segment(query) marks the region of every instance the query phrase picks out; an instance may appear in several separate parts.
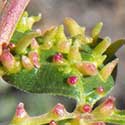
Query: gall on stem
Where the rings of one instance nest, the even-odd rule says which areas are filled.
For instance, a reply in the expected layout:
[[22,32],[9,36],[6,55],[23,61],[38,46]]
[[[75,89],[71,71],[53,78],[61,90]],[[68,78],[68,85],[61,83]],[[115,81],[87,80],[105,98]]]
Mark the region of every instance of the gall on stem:
[[101,41],[95,48],[94,47],[93,54],[97,55],[95,54],[99,55],[102,55],[110,45],[111,43],[111,39],[108,37],[107,37],[103,40],[102,39],[102,43]]
[[67,29],[67,30],[71,36],[84,35],[85,33],[85,28],[80,26],[76,21],[71,18],[68,17],[64,19],[64,24]]
[[102,29],[103,25],[102,21],[101,23],[100,21],[99,23],[95,25],[95,26],[92,30],[92,38],[96,40],[98,37]]

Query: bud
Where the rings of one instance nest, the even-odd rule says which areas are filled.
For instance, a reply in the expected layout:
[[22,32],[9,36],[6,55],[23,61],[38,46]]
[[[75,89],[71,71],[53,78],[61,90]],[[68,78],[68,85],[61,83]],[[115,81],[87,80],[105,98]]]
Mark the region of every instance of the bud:
[[115,106],[114,102],[115,104],[115,98],[110,96],[110,98],[109,96],[107,100],[106,98],[106,100],[101,106],[100,111],[101,113],[109,115],[113,113]]
[[42,36],[43,36],[49,33],[50,31],[55,29],[55,26],[51,26],[47,28],[45,28],[45,29],[41,31]]
[[111,43],[111,41],[109,37],[107,37],[95,47],[93,51],[93,54],[98,55],[96,54],[102,55],[110,45]]
[[11,51],[9,51],[5,49],[4,49],[1,56],[0,55],[0,60],[5,68],[10,72],[13,72],[13,70],[15,66],[15,60],[14,56],[9,52]]
[[31,44],[31,49],[35,50],[39,48],[39,45],[35,38],[33,38]]
[[81,62],[76,65],[78,69],[83,75],[88,76],[92,76],[97,74],[98,72],[96,67],[93,63],[85,61]]
[[27,56],[22,56],[22,63],[23,67],[29,70],[33,69],[34,67],[30,60]]
[[67,41],[67,39],[64,32],[64,27],[65,26],[61,25],[57,27],[57,30],[55,38],[56,36],[56,40],[57,42],[62,41]]
[[65,17],[64,23],[70,35],[73,36],[80,35],[78,34],[84,35],[85,29],[84,27],[80,27],[79,23],[78,25],[76,21],[71,18],[67,17],[66,19]]
[[20,40],[17,42],[15,50],[16,50],[16,53],[21,54],[25,54],[27,51],[27,47],[28,49],[29,45],[31,45],[33,37],[34,38],[40,36],[40,34],[36,32],[30,32]]
[[61,41],[57,43],[56,48],[57,46],[57,51],[63,53],[68,53],[70,49],[71,43],[70,41]]
[[37,52],[33,51],[31,52],[29,52],[28,56],[33,65],[37,68],[41,67],[40,66],[39,60],[39,56]]
[[68,56],[68,58],[71,62],[75,62],[75,63],[82,60],[81,53],[80,55],[79,48],[78,47],[72,46],[70,49]]
[[112,115],[113,111],[114,113],[115,105],[115,98],[111,96],[109,97],[107,98],[109,99],[107,99],[100,105],[96,108],[95,109],[93,112],[93,114],[97,117],[101,117],[99,116],[100,114],[102,118],[103,117],[105,117],[103,118],[108,117],[111,115]]
[[104,23],[100,22],[97,24],[96,25],[93,29],[92,32],[92,38],[96,39],[96,37],[97,39],[99,35],[103,26],[103,24]]
[[100,74],[103,80],[107,80],[111,74],[113,70],[117,64],[119,59],[118,58],[109,63],[101,69]]
[[49,49],[53,46],[53,42],[55,42],[55,37],[57,29],[58,28],[53,27],[49,30],[48,30],[44,33],[43,34],[43,44],[41,46],[42,49]]
[[52,113],[53,113],[58,116],[64,116],[65,112],[66,112],[64,106],[61,104],[59,103],[53,108]]

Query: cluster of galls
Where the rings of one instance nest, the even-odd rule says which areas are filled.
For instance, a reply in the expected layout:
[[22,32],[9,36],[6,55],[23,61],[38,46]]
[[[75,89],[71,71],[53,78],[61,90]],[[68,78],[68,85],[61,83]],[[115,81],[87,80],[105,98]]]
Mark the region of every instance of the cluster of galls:
[[[43,51],[45,54],[45,52],[50,49],[55,50],[55,55],[53,55],[51,62],[52,63],[63,65],[64,64],[72,65],[84,76],[93,76],[98,74],[103,80],[107,80],[108,78],[111,74],[118,61],[118,59],[115,60],[109,63],[105,66],[104,67],[103,63],[106,58],[106,56],[104,53],[111,43],[109,38],[107,38],[107,37],[94,47],[93,48],[94,41],[95,43],[98,38],[99,34],[102,27],[102,23],[97,24],[93,30],[92,31],[92,37],[89,37],[85,35],[85,28],[78,25],[74,20],[70,18],[66,18],[64,22],[65,25],[71,37],[67,38],[64,32],[64,27],[65,26],[61,25],[57,27],[52,27],[44,32],[40,31],[42,30],[37,30],[34,32],[29,33],[29,34],[17,42],[16,45],[12,42],[9,43],[9,45],[3,45],[3,50],[0,59],[2,65],[1,68],[1,75],[8,73],[10,74],[12,73],[16,73],[20,71],[22,67],[28,70],[30,70],[34,68],[41,68],[39,67],[43,64],[40,64],[40,54],[41,56]],[[77,84],[79,80],[77,76],[72,75],[67,78],[67,82],[69,85],[73,85]],[[87,52],[84,47],[87,45],[91,52]],[[41,36],[42,42],[40,42],[36,39]],[[82,53],[88,54],[88,55],[87,59],[84,54]]]
[[35,39],[32,39],[31,45],[32,51],[31,51],[26,55],[19,55],[15,54],[16,45],[15,44],[11,42],[11,43],[8,44],[10,45],[3,45],[2,49],[3,47],[2,53],[0,57],[0,61],[2,65],[1,70],[1,72],[2,70],[1,75],[7,74],[6,73],[10,74],[19,72],[21,69],[21,67],[26,68],[24,69],[30,70],[34,68],[34,67],[38,68],[40,67],[39,58],[38,52],[35,50],[37,46],[37,43]]

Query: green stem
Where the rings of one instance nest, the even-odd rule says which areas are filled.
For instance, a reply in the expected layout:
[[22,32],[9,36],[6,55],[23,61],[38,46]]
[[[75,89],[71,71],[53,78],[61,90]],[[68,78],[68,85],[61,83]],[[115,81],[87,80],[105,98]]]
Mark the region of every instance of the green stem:
[[[0,44],[1,45],[5,43],[7,44],[9,43],[12,36],[15,30],[16,26],[19,21],[19,20],[22,15],[24,11],[24,10],[29,2],[31,0],[10,0],[6,6],[4,8],[2,12],[2,14],[0,22]],[[0,55],[1,55],[2,51],[2,50],[0,50]],[[1,46],[0,47],[0,49],[3,49],[1,47]]]

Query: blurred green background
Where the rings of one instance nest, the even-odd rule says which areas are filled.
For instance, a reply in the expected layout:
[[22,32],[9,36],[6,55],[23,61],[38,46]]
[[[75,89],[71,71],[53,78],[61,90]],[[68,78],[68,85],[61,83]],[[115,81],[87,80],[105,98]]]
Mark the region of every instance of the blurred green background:
[[[103,37],[107,35],[111,37],[112,41],[114,41],[121,38],[125,38],[125,0],[32,0],[27,8],[30,14],[38,15],[37,14],[42,12],[43,18],[40,22],[36,24],[35,28],[37,27],[43,29],[44,29],[52,25],[57,25],[63,23],[63,19],[68,16],[73,18],[77,20],[81,25],[83,25],[87,27],[87,34],[88,32],[88,35],[92,28],[97,22],[102,21],[104,22],[104,26],[103,30],[101,34]],[[14,114],[16,105],[20,102],[24,102],[25,104],[26,109],[30,115],[38,115],[46,112],[50,109],[58,102],[60,102],[64,104],[69,111],[73,110],[75,105],[75,101],[71,100],[61,97],[53,97],[48,95],[40,94],[36,94],[26,93],[18,90],[10,86],[6,83],[4,81],[0,80],[0,125],[6,125],[10,119],[11,119]],[[117,55],[120,59],[119,65],[118,68],[118,75],[115,87],[110,95],[114,95],[116,97],[117,101],[117,107],[122,109],[124,108],[125,109],[125,76],[125,48],[121,48]]]

